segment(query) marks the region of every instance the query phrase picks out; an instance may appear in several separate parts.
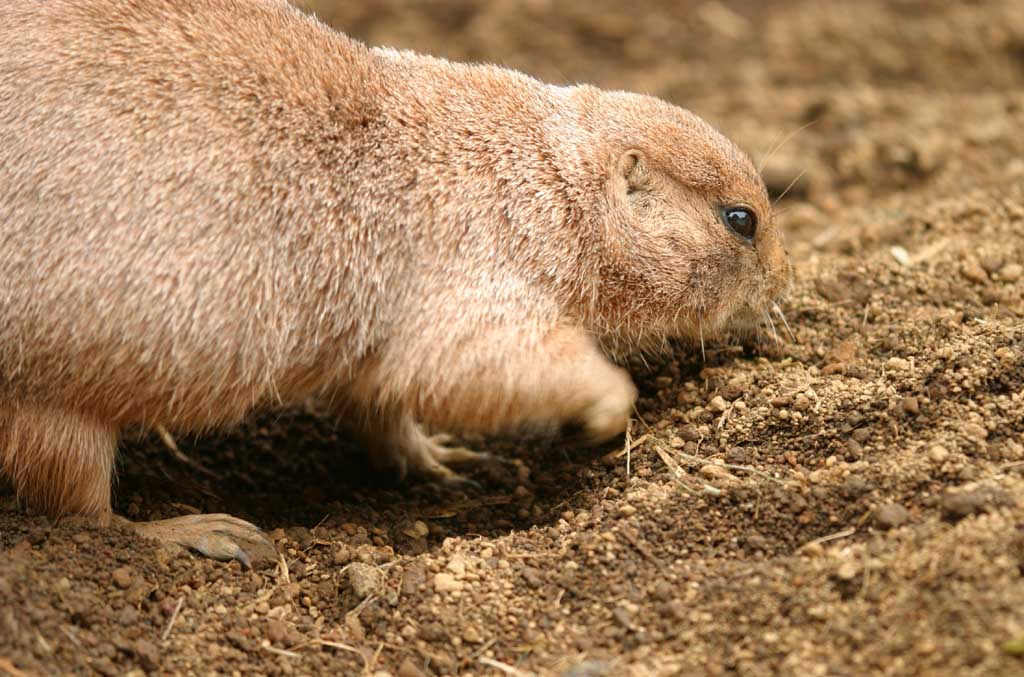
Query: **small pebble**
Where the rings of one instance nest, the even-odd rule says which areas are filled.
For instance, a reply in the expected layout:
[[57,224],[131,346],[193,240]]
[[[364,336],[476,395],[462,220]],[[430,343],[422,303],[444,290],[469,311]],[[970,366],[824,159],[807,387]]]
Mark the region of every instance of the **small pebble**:
[[287,645],[287,635],[288,637],[287,627],[283,622],[277,619],[270,619],[267,623],[266,635],[273,645],[282,646]]
[[900,405],[901,409],[906,415],[915,416],[920,413],[920,408],[918,398],[911,396],[902,398]]
[[347,570],[349,584],[356,596],[360,598],[365,598],[372,594],[378,593],[383,585],[383,575],[376,567],[362,563],[352,563]]
[[300,526],[292,527],[285,530],[287,537],[304,549],[312,545],[314,538],[311,532],[308,528]]
[[337,565],[344,565],[350,562],[352,558],[352,553],[350,548],[346,545],[342,544],[335,552],[333,556],[333,562]]
[[983,439],[987,438],[989,434],[987,429],[979,424],[971,422],[963,424],[962,428],[963,432],[969,436],[979,439]]
[[665,602],[669,601],[675,597],[676,591],[672,585],[665,581],[658,581],[654,586],[652,593],[653,598],[658,601]]
[[413,661],[411,658],[406,658],[400,665],[397,672],[398,677],[426,677],[426,673],[421,670]]
[[823,556],[825,552],[824,546],[816,542],[809,542],[800,548],[799,551],[806,556],[814,558]]
[[679,430],[679,435],[685,442],[699,442],[702,436],[700,430],[694,425],[687,425]]
[[988,275],[984,268],[975,260],[966,261],[961,270],[963,277],[972,282],[982,284],[988,282]]
[[964,518],[984,511],[987,501],[980,491],[945,491],[940,500],[941,509],[944,517],[951,521],[958,521]]
[[112,574],[112,580],[116,586],[122,589],[126,589],[130,587],[132,583],[132,572],[130,567],[124,566],[114,570]]
[[1005,264],[1005,259],[1000,255],[997,254],[983,257],[980,261],[980,265],[987,273],[992,274],[998,273],[1002,269]]
[[464,576],[466,571],[466,563],[465,558],[461,555],[456,555],[451,558],[446,566],[447,570],[452,573],[455,577],[460,578]]
[[1007,282],[1014,283],[1020,280],[1024,274],[1024,265],[1015,263],[1004,266],[1000,272],[1001,279]]
[[452,574],[443,572],[435,575],[433,581],[435,590],[439,592],[445,592],[460,591],[463,587],[463,583],[457,580]]
[[892,371],[900,371],[908,369],[910,365],[909,361],[903,358],[897,357],[891,357],[886,362],[886,367]]
[[561,677],[606,677],[614,674],[613,665],[605,661],[590,659],[573,666],[561,674]]
[[615,621],[625,628],[631,628],[632,624],[632,614],[630,610],[624,606],[620,605],[613,610],[612,615]]
[[892,255],[901,265],[906,266],[910,265],[911,261],[911,257],[905,248],[899,245],[890,247],[890,252]]
[[715,413],[722,413],[726,411],[729,405],[721,395],[716,395],[708,404],[708,409]]
[[160,666],[160,653],[156,645],[151,642],[144,639],[138,639],[132,647],[134,653],[145,670],[152,672],[158,670]]
[[851,560],[847,560],[840,565],[836,572],[836,577],[844,581],[849,581],[855,578],[860,573],[860,565],[855,561]]
[[543,585],[544,581],[537,569],[530,567],[525,567],[522,572],[522,576],[529,586],[533,588],[539,588]]
[[701,475],[711,479],[722,479],[733,478],[733,475],[725,468],[718,464],[708,463],[701,467],[699,471]]
[[477,626],[473,625],[466,625],[462,631],[462,639],[468,643],[477,644],[483,643],[484,638]]
[[403,534],[411,538],[425,538],[429,533],[429,528],[426,523],[421,520],[417,520],[402,529]]
[[941,463],[948,459],[951,453],[943,446],[937,444],[930,447],[928,451],[929,459],[936,463]]
[[880,505],[876,508],[873,514],[875,525],[884,530],[887,530],[901,526],[910,520],[910,513],[905,507],[897,503],[888,503]]

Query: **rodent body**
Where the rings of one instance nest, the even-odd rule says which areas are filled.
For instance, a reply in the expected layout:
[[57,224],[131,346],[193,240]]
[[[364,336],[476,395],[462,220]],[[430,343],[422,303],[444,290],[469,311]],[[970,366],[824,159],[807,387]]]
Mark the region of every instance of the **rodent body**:
[[[443,477],[454,452],[430,441],[419,428],[490,431],[526,423],[581,422],[595,441],[622,432],[636,393],[628,377],[604,357],[600,347],[639,347],[673,335],[713,332],[777,297],[789,270],[760,180],[744,155],[694,115],[650,98],[583,87],[559,88],[493,66],[472,66],[360,45],[278,0],[52,1],[44,3],[0,2],[0,331],[0,465],[25,499],[53,514],[78,513],[108,520],[110,475],[119,432],[134,425],[200,430],[237,423],[254,409],[323,395],[371,442],[371,452]],[[762,226],[749,243],[728,232],[708,206],[744,203],[760,213]]]

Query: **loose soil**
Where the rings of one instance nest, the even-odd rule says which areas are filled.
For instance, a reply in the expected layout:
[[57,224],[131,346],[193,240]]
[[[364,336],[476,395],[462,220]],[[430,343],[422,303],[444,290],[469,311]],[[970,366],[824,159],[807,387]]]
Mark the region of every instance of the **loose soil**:
[[136,520],[223,510],[266,527],[282,559],[251,570],[165,550],[130,533],[48,521],[20,510],[8,488],[0,496],[0,674],[173,674],[604,675],[726,674],[761,675],[1024,675],[1024,86],[1024,5],[1017,0],[779,3],[460,1],[414,5],[398,0],[360,3],[309,2],[336,26],[373,43],[409,47],[459,59],[495,61],[559,82],[583,81],[653,93],[697,111],[733,137],[756,157],[778,202],[799,280],[784,307],[793,338],[778,321],[756,336],[685,347],[630,365],[642,393],[628,439],[591,451],[564,439],[468,440],[512,461],[470,473],[482,488],[458,492],[376,476],[335,422],[310,408],[262,417],[223,435],[177,441],[199,467],[178,460],[156,436],[127,441],[119,468],[116,510]]

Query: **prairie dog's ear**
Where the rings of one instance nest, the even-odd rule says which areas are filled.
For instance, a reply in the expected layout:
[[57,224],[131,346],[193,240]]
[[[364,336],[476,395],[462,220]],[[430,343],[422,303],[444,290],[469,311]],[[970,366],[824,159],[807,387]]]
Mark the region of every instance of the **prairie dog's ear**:
[[614,185],[623,193],[628,195],[644,188],[647,182],[647,169],[645,161],[639,150],[627,150],[618,157],[616,161],[613,178]]

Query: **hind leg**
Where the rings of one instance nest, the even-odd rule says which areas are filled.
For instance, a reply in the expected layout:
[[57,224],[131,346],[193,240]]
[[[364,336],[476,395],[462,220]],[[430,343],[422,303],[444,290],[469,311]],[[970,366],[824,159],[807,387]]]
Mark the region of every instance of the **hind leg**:
[[111,482],[119,435],[117,426],[80,412],[28,406],[11,406],[0,409],[0,470],[11,479],[17,495],[32,507],[56,518],[74,515],[89,519],[103,527],[115,522],[129,526],[145,536],[191,548],[215,559],[238,559],[248,566],[251,554],[265,555],[274,548],[257,527],[227,515],[195,515],[145,523],[133,523],[113,515],[111,503]]
[[24,406],[14,406],[0,409],[0,468],[11,480],[17,495],[35,509],[57,518],[67,515],[79,515],[89,517],[101,525],[109,525],[112,519],[111,500],[111,479],[119,432],[115,427],[79,413]]

